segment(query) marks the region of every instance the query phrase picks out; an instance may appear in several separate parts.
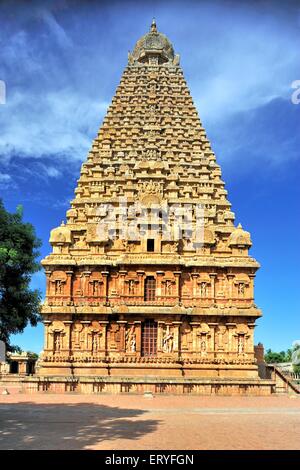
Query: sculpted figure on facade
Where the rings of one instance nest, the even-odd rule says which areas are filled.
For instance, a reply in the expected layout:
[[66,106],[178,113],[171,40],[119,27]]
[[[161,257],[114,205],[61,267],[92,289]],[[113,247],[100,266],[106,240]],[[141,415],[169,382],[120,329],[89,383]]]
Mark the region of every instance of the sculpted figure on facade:
[[83,330],[83,325],[80,321],[76,321],[73,326],[73,342],[72,340],[73,349],[76,350],[81,349],[81,346],[83,342],[83,338],[82,338],[81,334]]
[[51,325],[48,328],[48,334],[51,336],[52,340],[52,351],[55,353],[60,353],[64,346],[65,326],[63,322],[59,321],[53,321]]
[[126,330],[126,351],[129,352],[136,352],[136,340],[135,327],[136,326],[132,325]]
[[102,332],[102,328],[98,321],[93,321],[89,327],[88,328],[88,335],[90,338],[90,348],[94,354],[95,354],[101,351],[101,338],[103,334]]
[[246,353],[246,342],[250,335],[248,326],[245,324],[238,324],[235,331],[234,335],[237,341],[237,346],[236,346],[238,354],[240,355]]
[[198,341],[197,350],[200,351],[201,355],[206,355],[208,348],[208,341],[210,337],[210,330],[209,326],[205,323],[201,323],[200,327],[197,330]]
[[165,331],[164,330],[163,341],[163,351],[166,353],[171,353],[173,352],[174,336],[172,332],[170,331],[170,327],[168,324]]
[[227,330],[226,326],[222,325],[219,325],[217,329],[216,336],[217,339],[216,344],[216,349],[219,350],[224,350],[224,349],[226,346],[226,338]]

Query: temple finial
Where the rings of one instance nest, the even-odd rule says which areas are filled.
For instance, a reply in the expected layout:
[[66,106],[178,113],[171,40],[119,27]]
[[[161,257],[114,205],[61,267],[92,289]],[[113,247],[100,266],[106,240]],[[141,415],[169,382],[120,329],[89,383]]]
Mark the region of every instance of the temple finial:
[[152,20],[151,28],[151,32],[157,32],[156,21],[154,17]]

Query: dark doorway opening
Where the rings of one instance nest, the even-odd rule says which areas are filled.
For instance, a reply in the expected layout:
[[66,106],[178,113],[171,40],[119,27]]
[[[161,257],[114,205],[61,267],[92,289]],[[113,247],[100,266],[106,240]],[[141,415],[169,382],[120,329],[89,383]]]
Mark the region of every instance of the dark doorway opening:
[[19,372],[19,363],[16,361],[12,361],[10,365],[10,373],[14,374],[18,374]]
[[147,239],[147,252],[154,252],[154,239]]

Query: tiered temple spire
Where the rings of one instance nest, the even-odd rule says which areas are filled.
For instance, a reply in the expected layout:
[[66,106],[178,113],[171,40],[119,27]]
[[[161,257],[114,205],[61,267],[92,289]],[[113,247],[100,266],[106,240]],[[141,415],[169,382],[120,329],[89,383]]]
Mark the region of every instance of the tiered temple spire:
[[71,369],[76,375],[107,374],[115,367],[126,375],[180,375],[183,367],[186,376],[257,377],[253,340],[255,321],[261,314],[254,303],[253,284],[258,264],[248,253],[251,243],[250,234],[234,224],[235,219],[221,175],[221,171],[197,112],[172,45],[165,35],[159,32],[153,19],[150,31],[136,43],[113,99],[81,171],[74,198],[67,213],[67,223],[51,231],[50,241],[54,250],[43,262],[47,277],[47,295],[43,311],[46,326],[44,356],[41,369],[44,374],[68,374]]

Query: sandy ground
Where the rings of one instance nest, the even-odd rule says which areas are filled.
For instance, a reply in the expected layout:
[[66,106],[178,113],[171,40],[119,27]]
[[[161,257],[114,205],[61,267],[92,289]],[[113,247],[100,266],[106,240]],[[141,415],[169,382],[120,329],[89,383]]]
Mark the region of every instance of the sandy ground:
[[0,449],[85,449],[126,450],[215,449],[300,449],[300,396],[240,397],[156,396],[152,397],[120,395],[29,394],[13,393],[9,395],[0,395]]

